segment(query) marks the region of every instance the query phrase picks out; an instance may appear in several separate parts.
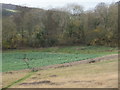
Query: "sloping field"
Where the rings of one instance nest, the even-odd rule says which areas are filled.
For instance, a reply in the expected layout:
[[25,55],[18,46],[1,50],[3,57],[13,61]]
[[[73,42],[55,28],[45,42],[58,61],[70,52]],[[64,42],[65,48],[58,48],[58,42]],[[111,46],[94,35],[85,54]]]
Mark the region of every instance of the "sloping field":
[[[59,67],[59,64],[58,67],[60,68],[46,68],[45,70],[41,70],[30,75],[31,74],[27,74],[31,72],[27,71],[17,71],[6,73],[3,74],[3,87],[5,87],[11,85],[11,88],[117,88],[118,84],[118,55],[114,54],[115,55],[108,55],[101,58],[97,58],[93,60],[100,60],[100,62],[95,62],[86,64],[76,63],[73,64],[68,67]],[[27,76],[27,78],[22,78],[24,79],[20,81],[20,78]],[[14,82],[15,82],[13,85],[11,84]],[[78,60],[77,62],[79,62]],[[66,65],[65,63],[64,65]],[[19,80],[18,78],[19,76]]]
[[[11,87],[38,87],[42,88],[51,87],[83,87],[90,87],[117,87],[117,66],[118,54],[117,56],[118,51],[117,48],[105,47],[101,47],[89,46],[91,47],[85,46],[73,46],[71,47],[56,47],[48,48],[32,49],[22,50],[4,51],[2,55],[2,59],[3,69],[2,67],[3,72],[2,76],[3,80],[3,84],[2,87],[10,88]],[[24,60],[24,58],[26,59],[29,64],[30,68],[31,68],[35,68],[36,72],[31,72],[31,69],[28,69],[28,68]],[[108,83],[106,85],[105,81],[106,82]]]
[[[59,64],[66,63],[70,62],[83,60],[91,58],[93,58],[98,57],[103,55],[99,54],[58,54],[54,53],[40,52],[27,52],[26,55],[27,53],[28,63],[29,63],[31,68],[34,67],[46,66],[50,65]],[[3,71],[9,71],[16,70],[27,69],[27,66],[23,59],[24,58],[24,54],[26,53],[22,53],[22,52],[20,53],[9,53],[3,54]]]
[[30,68],[45,66],[57,64],[61,64],[66,63],[77,61],[93,58],[100,57],[108,54],[117,53],[115,48],[101,47],[65,47],[59,48],[55,47],[53,48],[48,48],[35,50],[19,51],[13,51],[5,52],[1,55],[4,55],[2,56],[3,72],[17,70],[27,69],[28,67],[25,62],[24,59],[25,58],[27,58],[27,62],[29,63]]

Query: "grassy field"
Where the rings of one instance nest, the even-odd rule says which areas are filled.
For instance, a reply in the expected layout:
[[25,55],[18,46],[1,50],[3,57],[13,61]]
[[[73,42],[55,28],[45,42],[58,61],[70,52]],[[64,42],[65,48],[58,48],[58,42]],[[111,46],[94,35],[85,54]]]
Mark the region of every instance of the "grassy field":
[[76,61],[84,60],[86,59],[98,57],[109,54],[117,53],[117,48],[106,47],[92,46],[70,46],[72,47],[68,46],[70,47],[60,47],[44,48],[37,49],[21,50],[5,51],[3,53],[3,72],[16,70],[27,69],[27,65],[26,64],[23,60],[25,54],[26,54],[26,58],[28,58],[29,62],[31,68],[36,67],[47,66],[49,65],[60,64]]
[[78,64],[73,66],[67,67],[56,68],[52,68],[35,72],[31,72],[31,70],[24,70],[28,68],[23,60],[25,53],[26,55],[26,56],[29,60],[30,67],[36,67],[47,66],[57,64],[63,64],[65,63],[77,61],[84,60],[92,58],[99,57],[106,55],[113,54],[117,54],[118,52],[117,48],[106,47],[92,46],[70,46],[68,47],[55,47],[47,48],[31,49],[11,50],[3,51],[2,57],[3,59],[3,76],[2,74],[3,83],[2,87],[15,87],[19,88],[23,87],[28,88],[32,87],[35,88],[35,87],[42,88],[52,88],[57,87],[55,88],[67,87],[76,88],[74,87],[82,88],[105,87],[103,88],[117,87],[117,64],[118,66],[117,58],[103,58],[106,59],[111,59],[107,61],[102,61],[98,63],[88,64]]
[[[118,86],[118,61],[116,56],[116,59],[112,59],[108,61],[102,61],[97,63],[89,64],[82,64],[69,67],[64,67],[55,69],[53,68],[36,72],[33,75],[29,76],[29,72],[22,71],[16,72],[18,71],[11,73],[7,73],[3,74],[3,87],[10,85],[11,85],[10,88],[117,88]],[[22,80],[23,79],[27,76],[28,76],[27,79],[20,81],[22,79],[19,78],[23,77]]]

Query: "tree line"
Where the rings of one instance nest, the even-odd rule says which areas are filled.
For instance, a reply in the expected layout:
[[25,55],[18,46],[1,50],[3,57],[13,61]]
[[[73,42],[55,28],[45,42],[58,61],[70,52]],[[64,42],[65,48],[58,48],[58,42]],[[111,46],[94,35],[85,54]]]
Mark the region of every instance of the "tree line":
[[109,5],[108,5],[104,3],[99,3],[94,9],[85,11],[84,10],[82,6],[75,4],[71,4],[66,7],[61,8],[57,9],[52,9],[46,10],[35,8],[31,8],[18,6],[15,13],[6,13],[3,9],[2,32],[2,48],[5,49],[9,49],[25,47],[34,47],[32,48],[45,47],[58,46],[65,45],[63,46],[72,45],[94,45],[113,46],[117,46],[118,44],[118,3],[113,3]]

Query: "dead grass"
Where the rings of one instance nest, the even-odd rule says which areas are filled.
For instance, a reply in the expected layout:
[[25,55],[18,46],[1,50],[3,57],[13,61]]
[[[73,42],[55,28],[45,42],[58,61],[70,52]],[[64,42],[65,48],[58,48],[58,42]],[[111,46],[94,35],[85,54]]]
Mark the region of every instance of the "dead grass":
[[[99,63],[86,64],[82,64],[69,67],[64,67],[60,68],[43,70],[38,72],[34,75],[29,78],[23,82],[18,84],[14,86],[11,87],[14,88],[117,88],[118,86],[118,60],[117,58],[113,60],[112,60],[97,62]],[[7,82],[7,78],[3,80]],[[11,79],[11,76],[10,77]]]
[[28,71],[24,72],[26,71],[22,72],[20,71],[21,72],[17,71],[19,72],[16,71],[12,71],[14,72],[8,72],[2,73],[2,87],[5,87],[9,85],[15,81],[16,81],[28,74]]

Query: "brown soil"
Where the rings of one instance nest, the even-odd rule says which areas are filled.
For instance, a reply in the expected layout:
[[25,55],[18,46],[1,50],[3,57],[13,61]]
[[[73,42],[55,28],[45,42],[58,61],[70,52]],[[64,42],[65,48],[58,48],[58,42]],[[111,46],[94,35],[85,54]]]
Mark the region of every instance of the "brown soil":
[[57,77],[57,75],[52,75],[49,77]]
[[42,84],[55,85],[60,85],[60,83],[58,83],[52,82],[48,80],[44,80],[44,81],[35,82],[29,83],[22,83],[18,85],[37,85],[40,84],[38,85]]

